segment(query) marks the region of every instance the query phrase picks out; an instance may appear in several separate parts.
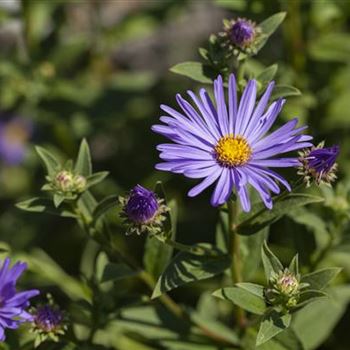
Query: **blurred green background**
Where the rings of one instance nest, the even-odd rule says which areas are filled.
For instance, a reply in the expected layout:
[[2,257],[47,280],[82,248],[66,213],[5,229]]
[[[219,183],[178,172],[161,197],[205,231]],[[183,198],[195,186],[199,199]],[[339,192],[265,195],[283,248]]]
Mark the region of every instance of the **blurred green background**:
[[[325,139],[328,145],[337,143],[341,145],[340,168],[341,187],[330,206],[339,206],[346,213],[350,207],[347,193],[350,168],[350,1],[334,0],[303,1],[299,0],[220,0],[216,1],[176,0],[88,0],[84,1],[36,0],[28,1],[0,0],[0,239],[10,245],[13,251],[33,254],[33,248],[41,248],[70,275],[81,277],[81,262],[85,249],[85,238],[72,220],[20,212],[14,205],[18,201],[37,194],[44,182],[44,171],[34,151],[35,143],[47,147],[67,158],[75,156],[81,139],[86,136],[91,147],[95,171],[110,170],[108,180],[93,190],[98,197],[114,193],[122,194],[138,183],[152,188],[158,179],[164,182],[169,197],[178,200],[178,240],[187,243],[213,240],[218,212],[209,205],[210,191],[191,200],[185,195],[195,181],[166,173],[156,172],[153,165],[159,160],[155,145],[164,140],[151,132],[150,127],[159,120],[161,102],[175,107],[175,95],[178,91],[184,95],[187,89],[198,89],[198,84],[188,79],[169,72],[170,67],[179,62],[199,59],[197,48],[205,44],[210,34],[221,30],[223,18],[246,17],[258,22],[278,11],[287,11],[287,18],[256,59],[250,61],[251,70],[259,71],[277,61],[279,67],[276,79],[279,83],[294,85],[302,91],[302,96],[289,98],[281,116],[280,123],[298,115],[302,123],[307,123],[317,143]],[[287,260],[298,247],[299,238],[309,230],[287,218],[273,226],[272,237],[275,243],[291,243],[284,250]],[[136,258],[142,260],[143,237],[124,237],[118,217],[112,213],[113,227],[121,245]],[[350,349],[350,341],[346,332],[350,319],[349,311],[343,317],[333,335],[321,349]],[[199,293],[198,289],[185,287],[173,294],[175,299],[195,305]],[[64,298],[54,282],[46,283],[45,288]],[[350,254],[340,259],[350,276]],[[306,263],[308,251],[305,244],[300,252]]]

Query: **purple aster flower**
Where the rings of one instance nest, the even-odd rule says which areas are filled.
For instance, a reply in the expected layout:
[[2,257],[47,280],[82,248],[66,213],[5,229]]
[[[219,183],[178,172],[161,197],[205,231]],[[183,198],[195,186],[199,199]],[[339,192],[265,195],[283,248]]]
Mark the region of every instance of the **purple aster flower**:
[[163,200],[158,198],[155,193],[137,184],[130,192],[126,198],[120,198],[121,203],[123,206],[122,216],[125,218],[128,225],[127,234],[131,234],[135,232],[140,235],[143,232],[149,232],[155,234],[160,232],[162,227],[162,223],[165,219],[164,213],[168,211],[168,209]]
[[188,194],[191,197],[196,196],[216,181],[216,185],[211,200],[212,206],[218,206],[226,202],[235,188],[244,211],[248,212],[251,206],[247,188],[249,184],[257,190],[267,208],[272,208],[271,192],[278,194],[280,190],[277,181],[284,185],[287,189],[291,190],[287,181],[269,167],[294,167],[300,165],[297,157],[280,157],[281,154],[310,146],[312,137],[300,134],[306,127],[296,128],[297,119],[291,120],[271,134],[267,134],[274,123],[286,100],[280,99],[267,106],[275,82],[270,82],[259,102],[255,106],[257,89],[256,80],[250,80],[247,85],[239,102],[237,98],[235,77],[232,73],[229,78],[228,97],[228,106],[226,105],[222,78],[219,76],[214,83],[215,106],[205,89],[201,89],[199,98],[192,91],[188,92],[198,110],[178,94],[176,99],[183,112],[177,111],[170,107],[164,105],[160,107],[169,115],[159,118],[165,125],[153,125],[152,130],[170,139],[173,143],[157,145],[157,149],[161,152],[159,157],[165,161],[156,165],[157,170],[169,171],[182,174],[191,178],[203,178],[204,180],[190,190]]
[[27,148],[27,143],[32,133],[32,127],[31,123],[27,120],[19,117],[15,117],[6,121],[0,121],[0,158],[6,163],[10,165],[16,165],[21,163],[24,159]]
[[6,257],[0,269],[0,341],[4,341],[5,337],[4,330],[7,328],[14,329],[18,328],[21,323],[31,321],[32,317],[26,310],[29,305],[29,299],[39,294],[39,290],[31,290],[19,292],[16,291],[16,281],[27,267],[27,264],[22,262],[17,262],[10,269],[10,259]]
[[253,41],[255,37],[255,24],[252,22],[248,20],[243,19],[239,19],[235,21],[234,20],[230,29],[229,27],[229,37],[232,43],[240,47],[245,47],[245,46]]
[[341,148],[337,145],[333,145],[332,147],[324,147],[324,141],[317,146],[318,147],[313,147],[300,153],[300,159],[301,165],[299,168],[299,174],[304,176],[304,179],[308,187],[310,184],[312,179],[316,179],[315,180],[318,185],[322,183],[330,184],[332,182],[336,179],[336,173],[337,167],[336,160],[338,156]]

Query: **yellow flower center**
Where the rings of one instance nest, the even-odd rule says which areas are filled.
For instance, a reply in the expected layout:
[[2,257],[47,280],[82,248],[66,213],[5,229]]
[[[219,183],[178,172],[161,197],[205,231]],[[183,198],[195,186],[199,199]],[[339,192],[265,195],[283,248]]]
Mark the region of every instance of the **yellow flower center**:
[[221,138],[215,147],[215,154],[217,160],[221,165],[231,167],[240,166],[248,162],[252,154],[252,150],[245,138],[239,135],[235,136],[231,134]]

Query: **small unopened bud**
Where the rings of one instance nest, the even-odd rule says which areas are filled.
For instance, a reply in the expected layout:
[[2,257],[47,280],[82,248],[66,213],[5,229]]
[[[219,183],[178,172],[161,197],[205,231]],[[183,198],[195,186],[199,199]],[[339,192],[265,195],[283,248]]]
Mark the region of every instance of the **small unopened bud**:
[[267,287],[265,291],[265,295],[267,302],[273,305],[277,305],[282,306],[288,309],[297,305],[300,295],[300,290],[302,286],[299,281],[299,277],[294,274],[287,269],[286,269],[274,275],[270,278],[268,289]]
[[86,188],[87,184],[87,181],[85,177],[81,175],[76,175],[74,178],[74,190],[79,193],[83,192]]
[[71,192],[74,188],[75,183],[74,181],[74,177],[72,173],[68,171],[64,170],[61,170],[56,176],[54,181],[55,183],[55,187],[60,191],[65,192]]
[[124,218],[127,225],[127,234],[131,234],[134,232],[138,234],[145,232],[147,232],[155,234],[161,232],[162,224],[165,219],[164,213],[169,210],[165,204],[164,206],[163,200],[158,198],[155,193],[137,184],[130,192],[128,196],[124,198],[120,198],[120,201],[123,207],[121,215]]

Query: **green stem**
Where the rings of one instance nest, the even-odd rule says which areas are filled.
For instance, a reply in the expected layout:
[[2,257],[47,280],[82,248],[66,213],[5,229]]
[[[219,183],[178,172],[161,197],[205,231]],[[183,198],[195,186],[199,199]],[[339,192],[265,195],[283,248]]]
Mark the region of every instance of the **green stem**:
[[[228,205],[229,231],[230,253],[232,258],[231,269],[231,273],[232,283],[234,284],[242,282],[241,262],[240,245],[240,237],[237,232],[237,227],[238,207],[236,202],[229,200],[227,204]],[[240,328],[243,329],[246,327],[247,322],[245,312],[242,308],[236,306],[235,313],[236,319]]]

